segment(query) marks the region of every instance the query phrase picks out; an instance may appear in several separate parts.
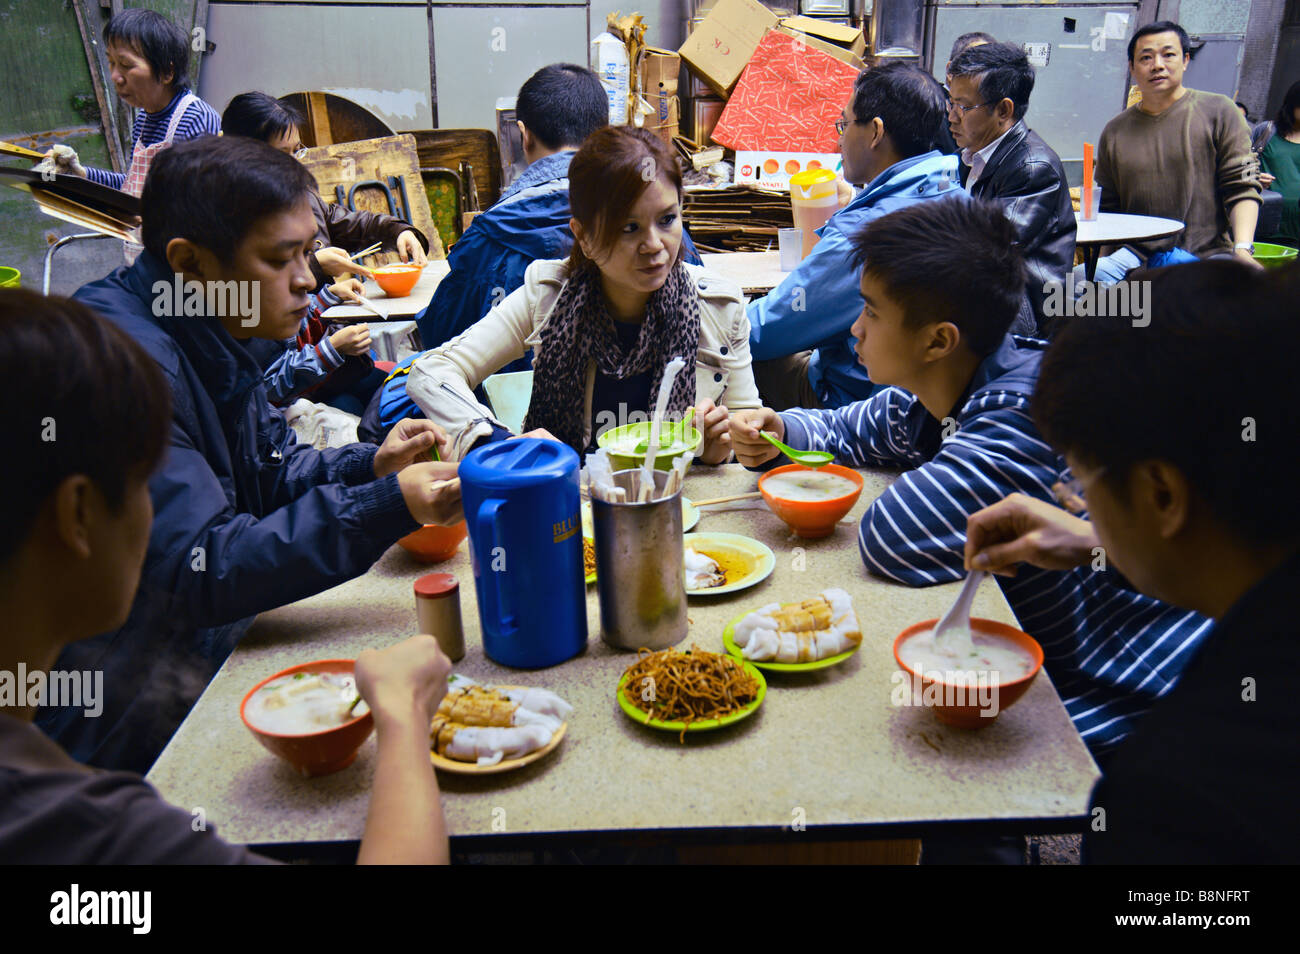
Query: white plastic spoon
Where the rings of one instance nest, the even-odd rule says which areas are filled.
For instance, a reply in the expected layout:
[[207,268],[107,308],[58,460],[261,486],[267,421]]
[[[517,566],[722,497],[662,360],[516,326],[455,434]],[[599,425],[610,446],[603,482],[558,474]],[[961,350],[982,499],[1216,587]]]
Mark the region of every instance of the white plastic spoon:
[[675,357],[666,364],[662,376],[651,425],[644,462],[641,469],[638,502],[647,502],[654,496],[654,475],[655,463],[659,450],[659,431],[663,417],[666,412],[671,390],[677,374],[686,365],[685,358]]
[[934,632],[934,644],[937,651],[950,655],[960,660],[968,658],[973,651],[973,643],[970,626],[970,611],[974,596],[987,572],[975,570],[968,575],[958,596],[953,605],[936,626]]

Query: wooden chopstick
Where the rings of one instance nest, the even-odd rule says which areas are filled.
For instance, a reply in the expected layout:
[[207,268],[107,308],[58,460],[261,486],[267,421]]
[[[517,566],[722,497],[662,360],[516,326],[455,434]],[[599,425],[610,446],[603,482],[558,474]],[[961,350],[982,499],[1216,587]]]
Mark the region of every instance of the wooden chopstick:
[[6,142],[0,142],[0,152],[28,158],[41,159],[46,158],[43,153],[10,143]]
[[759,492],[744,493],[703,500],[695,500],[691,502],[697,508],[705,506],[742,500],[759,498],[763,495]]
[[382,249],[382,242],[379,242],[348,257],[350,261],[354,261],[358,259],[374,253]]

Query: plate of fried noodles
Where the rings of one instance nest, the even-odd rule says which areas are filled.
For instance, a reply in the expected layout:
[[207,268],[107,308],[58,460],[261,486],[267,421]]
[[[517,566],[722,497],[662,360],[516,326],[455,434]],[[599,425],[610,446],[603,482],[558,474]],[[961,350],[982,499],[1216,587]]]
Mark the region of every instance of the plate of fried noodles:
[[661,730],[678,732],[683,743],[686,732],[717,729],[748,717],[761,705],[766,693],[766,683],[760,671],[751,664],[723,654],[707,652],[694,646],[686,651],[671,649],[652,652],[644,648],[638,651],[638,659],[621,676],[616,695],[620,707],[633,721]]

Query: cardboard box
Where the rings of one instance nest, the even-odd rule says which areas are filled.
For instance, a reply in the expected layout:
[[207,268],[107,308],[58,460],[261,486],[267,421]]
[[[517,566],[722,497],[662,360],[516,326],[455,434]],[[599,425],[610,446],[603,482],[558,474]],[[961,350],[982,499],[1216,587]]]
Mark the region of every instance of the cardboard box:
[[[765,35],[733,93],[713,133],[714,141],[737,150],[768,150],[796,153],[828,153],[838,151],[838,135],[834,126],[853,90],[859,69],[812,45],[814,41],[794,32],[775,29]],[[844,49],[834,48],[846,56],[852,56]]]
[[673,139],[679,135],[680,117],[680,101],[676,95],[659,97],[653,104],[656,110],[656,114],[644,118],[644,128],[654,133],[666,143],[671,146]]
[[789,178],[798,172],[821,168],[837,171],[842,160],[838,153],[813,153],[741,150],[736,152],[735,169],[735,184],[740,185],[748,184],[767,189],[789,191]]
[[702,23],[692,32],[678,52],[691,68],[721,97],[729,94],[767,30],[778,26],[779,19],[756,0],[718,0]]
[[[775,29],[780,32],[796,39],[807,47],[820,50],[853,67],[859,71],[865,69],[866,65],[862,58],[852,50],[832,43],[813,35],[786,26],[787,20]],[[792,20],[805,18],[789,18]]]
[[846,49],[860,58],[865,54],[867,42],[865,35],[861,29],[843,25],[816,18],[804,16],[795,16],[781,21],[779,26],[800,32]]
[[662,89],[668,97],[676,95],[678,87],[681,59],[678,53],[646,46],[641,52],[639,74],[640,88],[648,99],[655,100]]

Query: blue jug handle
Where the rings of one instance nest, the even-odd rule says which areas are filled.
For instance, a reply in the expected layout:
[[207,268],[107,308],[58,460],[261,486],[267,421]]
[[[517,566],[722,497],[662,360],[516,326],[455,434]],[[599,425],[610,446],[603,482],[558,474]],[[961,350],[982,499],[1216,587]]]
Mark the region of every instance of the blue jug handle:
[[487,570],[484,574],[485,584],[483,590],[486,604],[485,609],[487,618],[499,620],[503,635],[516,629],[513,615],[510,611],[505,591],[498,583],[503,574],[493,569],[496,549],[502,545],[500,540],[498,514],[506,502],[498,498],[488,498],[480,507],[476,518],[478,527],[478,539],[485,542],[487,551],[485,562]]

